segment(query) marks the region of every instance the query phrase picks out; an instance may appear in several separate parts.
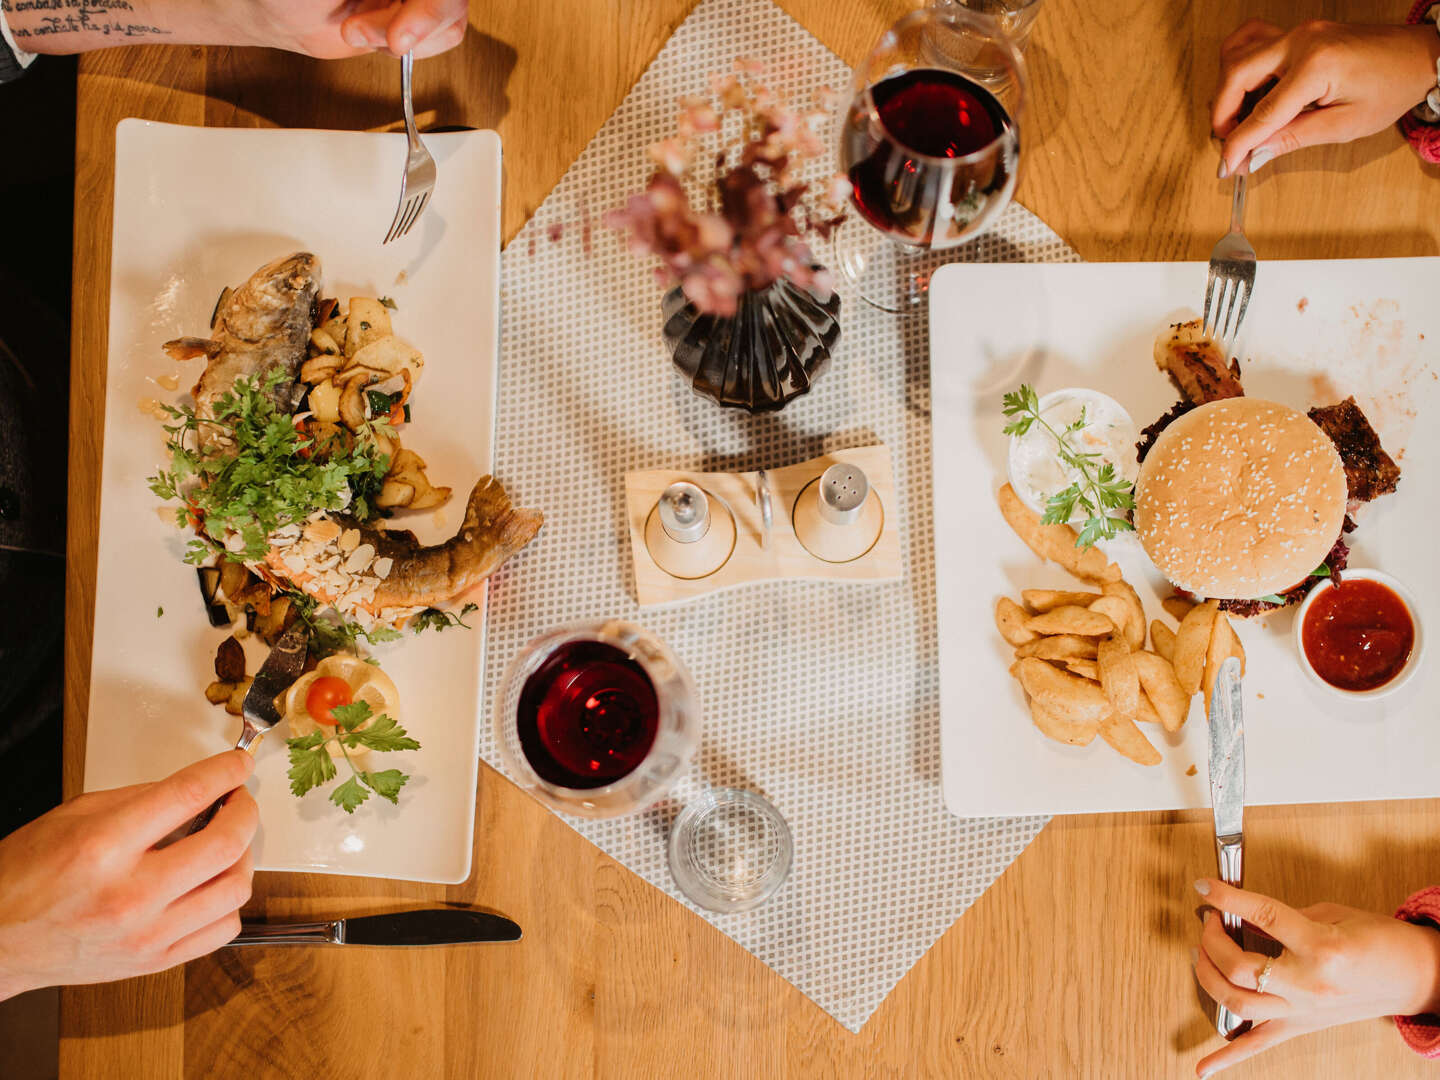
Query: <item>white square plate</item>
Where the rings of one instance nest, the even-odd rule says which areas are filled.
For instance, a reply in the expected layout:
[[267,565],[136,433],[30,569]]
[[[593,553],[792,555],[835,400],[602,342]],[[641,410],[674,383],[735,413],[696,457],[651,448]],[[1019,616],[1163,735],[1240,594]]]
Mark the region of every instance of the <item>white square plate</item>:
[[[948,807],[961,817],[1208,807],[1206,720],[1197,695],[1184,728],[1174,735],[1142,725],[1165,759],[1149,769],[1133,764],[1098,739],[1083,749],[1052,742],[1032,725],[1022,692],[1008,673],[1012,652],[993,627],[994,600],[1027,587],[1075,587],[1065,571],[1038,560],[1006,526],[993,497],[1007,476],[1001,395],[1027,381],[1041,394],[1068,386],[1088,386],[1115,396],[1142,428],[1163,414],[1179,396],[1152,360],[1152,340],[1167,323],[1197,316],[1206,281],[1204,264],[952,264],[935,275],[930,302],[936,566],[942,709],[943,790]],[[1352,544],[1351,566],[1381,568],[1410,587],[1424,620],[1440,618],[1440,564],[1433,551],[1440,483],[1440,305],[1436,301],[1440,258],[1311,262],[1261,262],[1239,347],[1246,393],[1303,409],[1354,394],[1403,471],[1399,489],[1362,510]],[[1440,796],[1440,727],[1435,718],[1433,663],[1393,697],[1358,707],[1313,687],[1297,664],[1292,609],[1261,619],[1232,621],[1246,649],[1247,803],[1260,804]],[[1170,591],[1131,536],[1106,546],[1143,598],[1149,616],[1174,625],[1158,603]]]
[[[498,342],[500,143],[493,131],[427,135],[440,175],[431,204],[408,237],[381,246],[394,211],[405,153],[404,135],[305,131],[204,129],[127,120],[117,126],[114,219],[101,521],[85,781],[87,791],[152,780],[234,743],[241,721],[203,699],[217,645],[227,632],[208,626],[193,568],[181,562],[185,536],[161,518],[145,480],[163,460],[161,424],[138,407],[142,398],[186,403],[201,361],[174,364],[160,346],[178,335],[205,336],[217,295],[271,259],[301,249],[321,259],[324,296],[391,296],[396,333],[424,352],[426,365],[402,439],[428,462],[431,479],[456,491],[444,510],[396,520],[429,544],[454,534],[474,480],[491,469]],[[402,693],[401,720],[423,749],[385,758],[412,776],[396,807],[374,797],[348,817],[318,790],[299,800],[289,793],[283,726],[261,744],[251,788],[262,810],[255,860],[258,869],[321,872],[453,883],[469,876],[475,810],[484,630],[483,610],[468,618],[472,631],[427,632],[374,650]],[[176,371],[180,389],[167,392],[153,380]],[[248,671],[256,671],[265,649],[250,641]]]

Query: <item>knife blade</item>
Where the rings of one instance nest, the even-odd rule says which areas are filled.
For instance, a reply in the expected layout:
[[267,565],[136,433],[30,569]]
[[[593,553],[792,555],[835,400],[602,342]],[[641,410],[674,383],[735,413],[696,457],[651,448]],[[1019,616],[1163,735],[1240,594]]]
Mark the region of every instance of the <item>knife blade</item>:
[[[1208,709],[1209,774],[1218,870],[1221,881],[1241,888],[1243,881],[1243,814],[1245,787],[1245,754],[1243,700],[1239,658],[1229,657],[1221,665],[1214,683]],[[1236,1016],[1223,1006],[1218,1006],[1216,1026],[1221,1036],[1232,1039],[1250,1028],[1250,1023]],[[1242,923],[1238,916],[1221,913],[1222,923],[1228,935],[1243,948]]]
[[[293,684],[302,672],[308,647],[309,628],[304,622],[297,621],[277,642],[254,679],[242,702],[242,732],[234,747],[254,754],[264,734],[280,720],[282,715],[275,699]],[[195,817],[188,828],[186,835],[193,835],[207,826],[228,797],[228,792]]]
[[443,908],[407,911],[315,922],[274,924],[249,921],[242,922],[242,932],[228,945],[348,945],[420,947],[519,941],[522,936],[521,928],[513,921],[501,915],[466,909]]

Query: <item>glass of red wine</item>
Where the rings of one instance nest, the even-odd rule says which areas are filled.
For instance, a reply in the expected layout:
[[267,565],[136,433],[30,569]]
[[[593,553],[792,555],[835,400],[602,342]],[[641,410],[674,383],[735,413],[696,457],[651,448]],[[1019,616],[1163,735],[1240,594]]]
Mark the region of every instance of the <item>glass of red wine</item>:
[[852,186],[852,215],[834,234],[836,265],[864,299],[888,312],[919,312],[927,295],[930,275],[937,266],[957,258],[954,249],[982,234],[1008,205],[1016,185],[1020,154],[1020,116],[1027,92],[1023,57],[999,19],[959,6],[914,11],[893,24],[854,73],[853,95],[840,134],[840,164]]
[[510,662],[498,685],[493,726],[508,774],[553,809],[582,817],[610,817],[640,811],[663,796],[684,770],[699,743],[700,714],[693,682],[683,665],[661,641],[638,626],[615,619],[561,628],[534,639]]

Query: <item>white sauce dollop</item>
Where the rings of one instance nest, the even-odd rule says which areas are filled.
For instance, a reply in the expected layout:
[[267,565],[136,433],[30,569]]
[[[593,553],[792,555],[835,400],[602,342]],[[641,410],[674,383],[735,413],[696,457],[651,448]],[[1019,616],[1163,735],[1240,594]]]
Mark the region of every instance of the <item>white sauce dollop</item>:
[[[1136,457],[1137,432],[1127,412],[1112,398],[1091,389],[1058,390],[1040,400],[1040,414],[1049,426],[1060,433],[1084,416],[1084,426],[1067,435],[1067,444],[1077,451],[1100,454],[1093,462],[1096,473],[1105,462],[1114,465],[1116,473],[1132,484],[1138,475],[1139,467]],[[1020,498],[1033,509],[1043,513],[1048,498],[1081,479],[1078,470],[1060,460],[1055,438],[1037,422],[1024,436],[1012,437],[1009,458],[1010,481]]]

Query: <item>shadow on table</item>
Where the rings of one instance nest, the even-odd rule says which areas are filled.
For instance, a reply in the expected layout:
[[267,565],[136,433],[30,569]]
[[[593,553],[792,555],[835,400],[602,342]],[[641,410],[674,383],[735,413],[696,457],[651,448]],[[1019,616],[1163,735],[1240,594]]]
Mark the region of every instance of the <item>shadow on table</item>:
[[[400,117],[398,63],[389,56],[374,54],[342,61],[321,60],[273,50],[214,48],[206,58],[206,125],[211,126],[262,126],[362,130],[396,125]],[[509,111],[507,85],[518,55],[511,45],[472,29],[458,48],[415,64],[414,85],[416,108],[424,128],[451,127],[494,128]]]

